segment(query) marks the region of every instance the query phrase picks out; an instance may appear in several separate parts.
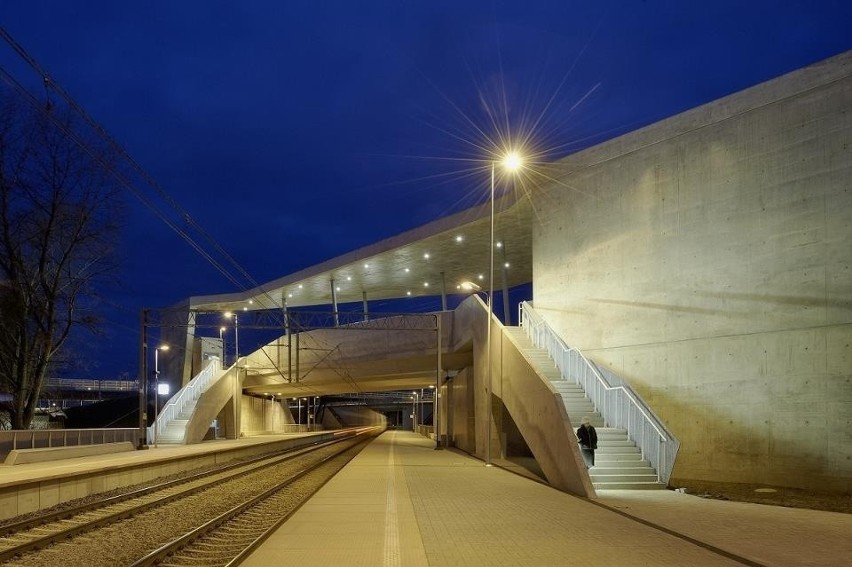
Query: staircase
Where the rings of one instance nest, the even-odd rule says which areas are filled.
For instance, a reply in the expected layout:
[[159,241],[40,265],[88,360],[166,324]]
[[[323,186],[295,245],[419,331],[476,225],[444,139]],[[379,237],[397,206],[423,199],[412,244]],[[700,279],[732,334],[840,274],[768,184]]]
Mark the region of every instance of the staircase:
[[603,418],[578,384],[562,379],[560,372],[545,349],[536,348],[521,327],[504,327],[505,333],[509,335],[539,375],[548,380],[561,397],[572,425],[581,423],[582,417],[589,417],[598,434],[598,447],[595,453],[595,466],[589,469],[590,478],[596,490],[619,489],[662,489],[666,486],[659,481],[656,472],[647,460],[643,460],[640,449],[628,437],[626,430],[606,427]]
[[[183,444],[200,442],[200,438],[194,439],[187,432],[190,422],[197,411],[203,396],[207,394],[227,372],[222,370],[218,360],[214,359],[209,361],[201,372],[166,403],[157,417],[155,424],[147,428],[147,438],[149,443],[153,443],[156,438],[156,444]],[[212,420],[225,403],[221,401],[212,411],[212,415],[204,415],[203,419],[208,423]],[[209,407],[207,412],[211,413]]]

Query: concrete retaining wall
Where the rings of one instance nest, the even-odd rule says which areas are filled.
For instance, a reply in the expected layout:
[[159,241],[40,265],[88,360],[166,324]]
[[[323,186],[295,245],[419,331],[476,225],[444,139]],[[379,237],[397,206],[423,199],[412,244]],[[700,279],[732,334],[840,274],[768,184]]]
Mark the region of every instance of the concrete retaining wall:
[[534,306],[566,341],[631,382],[682,442],[672,478],[769,484],[852,491],[852,213],[852,51],[829,60],[674,117],[562,160],[555,175],[559,182],[534,193]]

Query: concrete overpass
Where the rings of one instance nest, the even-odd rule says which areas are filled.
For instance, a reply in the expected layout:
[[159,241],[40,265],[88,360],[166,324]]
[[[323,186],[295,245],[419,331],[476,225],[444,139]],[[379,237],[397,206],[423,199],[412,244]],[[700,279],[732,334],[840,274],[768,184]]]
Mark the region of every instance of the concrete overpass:
[[[498,235],[510,269],[497,277],[496,288],[532,281],[535,306],[559,335],[637,390],[683,442],[673,478],[770,484],[845,491],[852,490],[852,446],[846,433],[852,420],[852,246],[852,112],[852,51],[663,121],[547,165],[525,198],[507,197],[498,204]],[[184,307],[215,310],[278,309],[356,301],[451,293],[457,283],[487,274],[488,208],[480,206],[238,294],[190,298]],[[328,330],[300,338],[340,351],[346,371],[316,368],[297,383],[268,361],[283,339],[248,357],[245,392],[259,392],[276,384],[292,393],[423,386],[459,364],[469,369],[473,430],[453,431],[478,456],[506,430],[503,410],[516,402],[501,397],[494,424],[481,423],[488,403],[481,378],[487,359],[478,330],[460,330],[476,318],[455,314],[442,330],[445,362],[435,363],[436,330],[394,351],[382,351],[380,339],[340,339],[336,333],[370,336],[377,331]],[[496,397],[519,391],[507,372],[506,390],[493,389]],[[515,405],[515,421],[542,408]],[[468,332],[471,345],[455,334]],[[540,430],[539,437],[546,438],[554,430]],[[566,485],[578,480],[566,472]],[[491,351],[491,361],[506,361]],[[525,439],[531,446],[543,440]]]

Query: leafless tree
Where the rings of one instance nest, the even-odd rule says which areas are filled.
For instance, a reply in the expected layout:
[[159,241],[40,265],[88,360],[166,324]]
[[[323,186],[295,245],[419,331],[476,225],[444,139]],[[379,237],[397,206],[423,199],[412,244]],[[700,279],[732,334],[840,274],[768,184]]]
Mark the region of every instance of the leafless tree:
[[24,429],[29,427],[47,376],[70,335],[77,329],[95,330],[97,321],[94,308],[98,283],[115,271],[115,247],[123,211],[119,188],[110,173],[108,154],[72,138],[76,125],[70,114],[63,114],[57,109],[32,107],[0,90],[0,390],[8,395],[12,429]]

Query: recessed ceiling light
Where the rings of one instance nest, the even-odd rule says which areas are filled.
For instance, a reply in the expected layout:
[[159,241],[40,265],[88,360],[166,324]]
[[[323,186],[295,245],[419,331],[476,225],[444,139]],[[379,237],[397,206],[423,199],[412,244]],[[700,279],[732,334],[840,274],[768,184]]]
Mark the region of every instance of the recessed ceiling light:
[[291,291],[289,294],[288,292],[288,297],[291,298],[293,297],[293,295]]
[[301,284],[299,284],[298,287],[299,289],[303,289],[303,285]]
[[408,272],[409,274],[410,270],[409,268],[405,268],[404,270],[407,274]]
[[368,269],[369,268],[369,264],[367,263],[365,263],[364,266],[365,269]]
[[411,296],[412,292],[411,294],[411,291],[408,291],[406,292],[407,296]]
[[424,282],[424,287],[429,287],[429,282]]
[[504,265],[504,267],[508,268],[510,267],[510,263],[508,262],[507,261]]
[[428,260],[430,258],[430,254],[429,253],[425,253],[423,258]]
[[243,309],[243,311],[247,311],[248,308],[244,306]]
[[352,277],[351,279],[351,276],[347,276],[347,281],[351,281]]
[[249,304],[253,304],[253,300],[251,299],[248,300]]
[[501,248],[502,246],[502,242],[498,241],[495,245],[497,248]]
[[340,291],[341,289],[338,285],[336,288],[336,291]]
[[483,280],[484,278],[484,274],[479,274],[478,277],[479,280]]
[[456,242],[460,243],[461,242],[463,241],[463,236],[461,235],[457,235],[455,238]]

